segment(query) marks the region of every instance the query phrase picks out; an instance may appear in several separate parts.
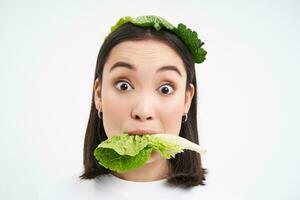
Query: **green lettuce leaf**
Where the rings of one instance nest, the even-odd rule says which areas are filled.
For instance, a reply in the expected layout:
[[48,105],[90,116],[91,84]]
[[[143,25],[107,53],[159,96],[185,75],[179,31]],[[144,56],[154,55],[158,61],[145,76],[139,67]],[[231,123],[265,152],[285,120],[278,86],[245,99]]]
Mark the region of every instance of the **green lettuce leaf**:
[[119,19],[116,24],[111,27],[110,33],[106,36],[104,40],[106,40],[110,34],[120,27],[122,25],[129,22],[137,26],[144,27],[153,27],[158,31],[163,28],[168,29],[179,37],[187,47],[191,53],[196,64],[197,63],[202,63],[206,58],[207,51],[202,48],[203,44],[204,46],[204,42],[202,42],[198,36],[197,32],[192,30],[182,23],[178,24],[177,27],[174,26],[169,22],[165,19],[159,16],[153,15],[144,15],[146,16],[141,16],[133,18],[134,17],[126,16],[124,17]]
[[106,168],[108,168],[111,170],[116,171],[120,173],[139,167],[145,164],[151,155],[152,149],[148,148],[143,149],[137,154],[135,156],[123,155],[118,154],[115,150],[108,148],[97,148],[95,152],[94,150],[94,155],[100,164]]
[[178,23],[177,29],[174,29],[174,32],[180,37],[182,41],[184,41],[186,45],[190,50],[193,57],[196,63],[202,63],[205,59],[205,57],[207,53],[207,51],[202,48],[201,47],[205,44],[199,38],[197,32],[194,31],[186,27],[184,24],[180,23],[179,25]]
[[114,136],[100,143],[94,151],[94,155],[99,164],[111,170],[116,171],[120,173],[124,172],[143,166],[148,160],[152,152],[155,151],[159,152],[162,157],[166,159],[174,158],[177,153],[183,152],[183,149],[188,149],[196,151],[201,153],[206,151],[199,146],[191,142],[184,138],[178,136],[167,134],[157,134],[135,135],[130,135],[125,133],[120,135]]

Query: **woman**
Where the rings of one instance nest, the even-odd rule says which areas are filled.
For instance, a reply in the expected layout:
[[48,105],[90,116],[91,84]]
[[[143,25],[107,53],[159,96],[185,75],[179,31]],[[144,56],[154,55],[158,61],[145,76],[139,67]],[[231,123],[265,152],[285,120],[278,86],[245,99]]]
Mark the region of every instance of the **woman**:
[[[179,26],[177,29],[163,18],[156,16],[143,16],[136,18],[125,17],[119,20],[105,40],[98,55],[95,73],[91,109],[84,144],[84,171],[77,184],[72,185],[73,189],[69,188],[70,197],[79,199],[89,196],[89,198],[106,197],[110,199],[136,199],[171,198],[182,199],[197,197],[191,193],[186,193],[185,189],[197,186],[204,185],[206,170],[202,168],[200,154],[187,150],[168,160],[161,157],[159,153],[154,152],[144,166],[124,173],[118,173],[105,168],[98,163],[93,154],[96,147],[103,141],[116,135],[126,132],[140,135],[162,133],[178,135],[198,144],[197,115],[197,86],[195,70],[195,62],[200,63],[205,60],[206,51],[200,47],[204,44],[195,35],[186,37],[180,32]],[[190,37],[196,37],[197,44],[189,43]],[[186,33],[191,33],[191,29],[185,29]],[[84,182],[86,186],[78,186]],[[67,198],[68,194],[64,192]]]

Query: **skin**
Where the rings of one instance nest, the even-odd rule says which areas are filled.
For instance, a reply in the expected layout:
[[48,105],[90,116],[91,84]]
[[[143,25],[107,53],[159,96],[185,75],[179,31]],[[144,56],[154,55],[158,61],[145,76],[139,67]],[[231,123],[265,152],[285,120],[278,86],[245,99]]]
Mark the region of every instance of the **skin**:
[[[104,128],[108,138],[133,129],[152,129],[161,133],[179,135],[182,122],[182,116],[186,113],[188,113],[195,90],[193,84],[189,84],[189,90],[185,91],[186,81],[187,76],[183,62],[179,54],[164,42],[152,39],[147,39],[138,41],[125,41],[120,43],[113,47],[104,66],[102,85],[98,79],[94,82],[95,101],[96,108],[102,112],[102,117]],[[113,175],[126,180],[133,181],[152,181],[167,178],[168,168],[168,164],[167,160],[161,157],[159,153],[153,152],[146,165],[137,169],[124,173],[119,173],[113,172]],[[137,71],[122,67],[117,67],[110,72],[110,68],[118,61],[129,63],[135,67]],[[165,65],[169,65],[176,66],[182,76],[171,70],[162,71],[156,73],[156,70]],[[174,87],[168,83],[174,84]]]

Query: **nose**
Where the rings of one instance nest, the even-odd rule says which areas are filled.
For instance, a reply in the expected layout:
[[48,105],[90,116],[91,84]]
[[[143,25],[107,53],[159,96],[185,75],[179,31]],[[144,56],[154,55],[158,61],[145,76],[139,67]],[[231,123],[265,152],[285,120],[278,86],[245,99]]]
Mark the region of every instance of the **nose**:
[[138,100],[132,111],[132,118],[136,120],[143,121],[148,120],[152,120],[154,116],[154,111],[151,98],[150,99],[148,94],[148,97],[144,96],[144,98],[138,98]]
[[135,114],[134,117],[134,119],[141,121],[150,120],[153,118],[151,116],[147,116],[142,114]]

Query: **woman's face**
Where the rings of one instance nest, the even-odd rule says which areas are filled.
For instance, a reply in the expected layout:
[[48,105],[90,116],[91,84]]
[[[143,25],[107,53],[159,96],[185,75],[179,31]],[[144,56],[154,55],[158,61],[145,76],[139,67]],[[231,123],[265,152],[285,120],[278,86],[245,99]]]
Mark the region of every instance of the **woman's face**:
[[[190,90],[185,91],[186,77],[187,76],[182,59],[170,46],[160,41],[151,39],[137,41],[125,41],[118,44],[112,49],[104,66],[102,85],[100,85],[100,81],[97,79],[94,86],[95,94],[94,98],[97,109],[101,108],[104,128],[108,138],[123,133],[132,131],[138,129],[149,129],[159,133],[163,133],[179,135],[183,115],[188,112],[194,92],[194,87],[190,83]],[[133,133],[136,134],[144,134],[142,133]]]

